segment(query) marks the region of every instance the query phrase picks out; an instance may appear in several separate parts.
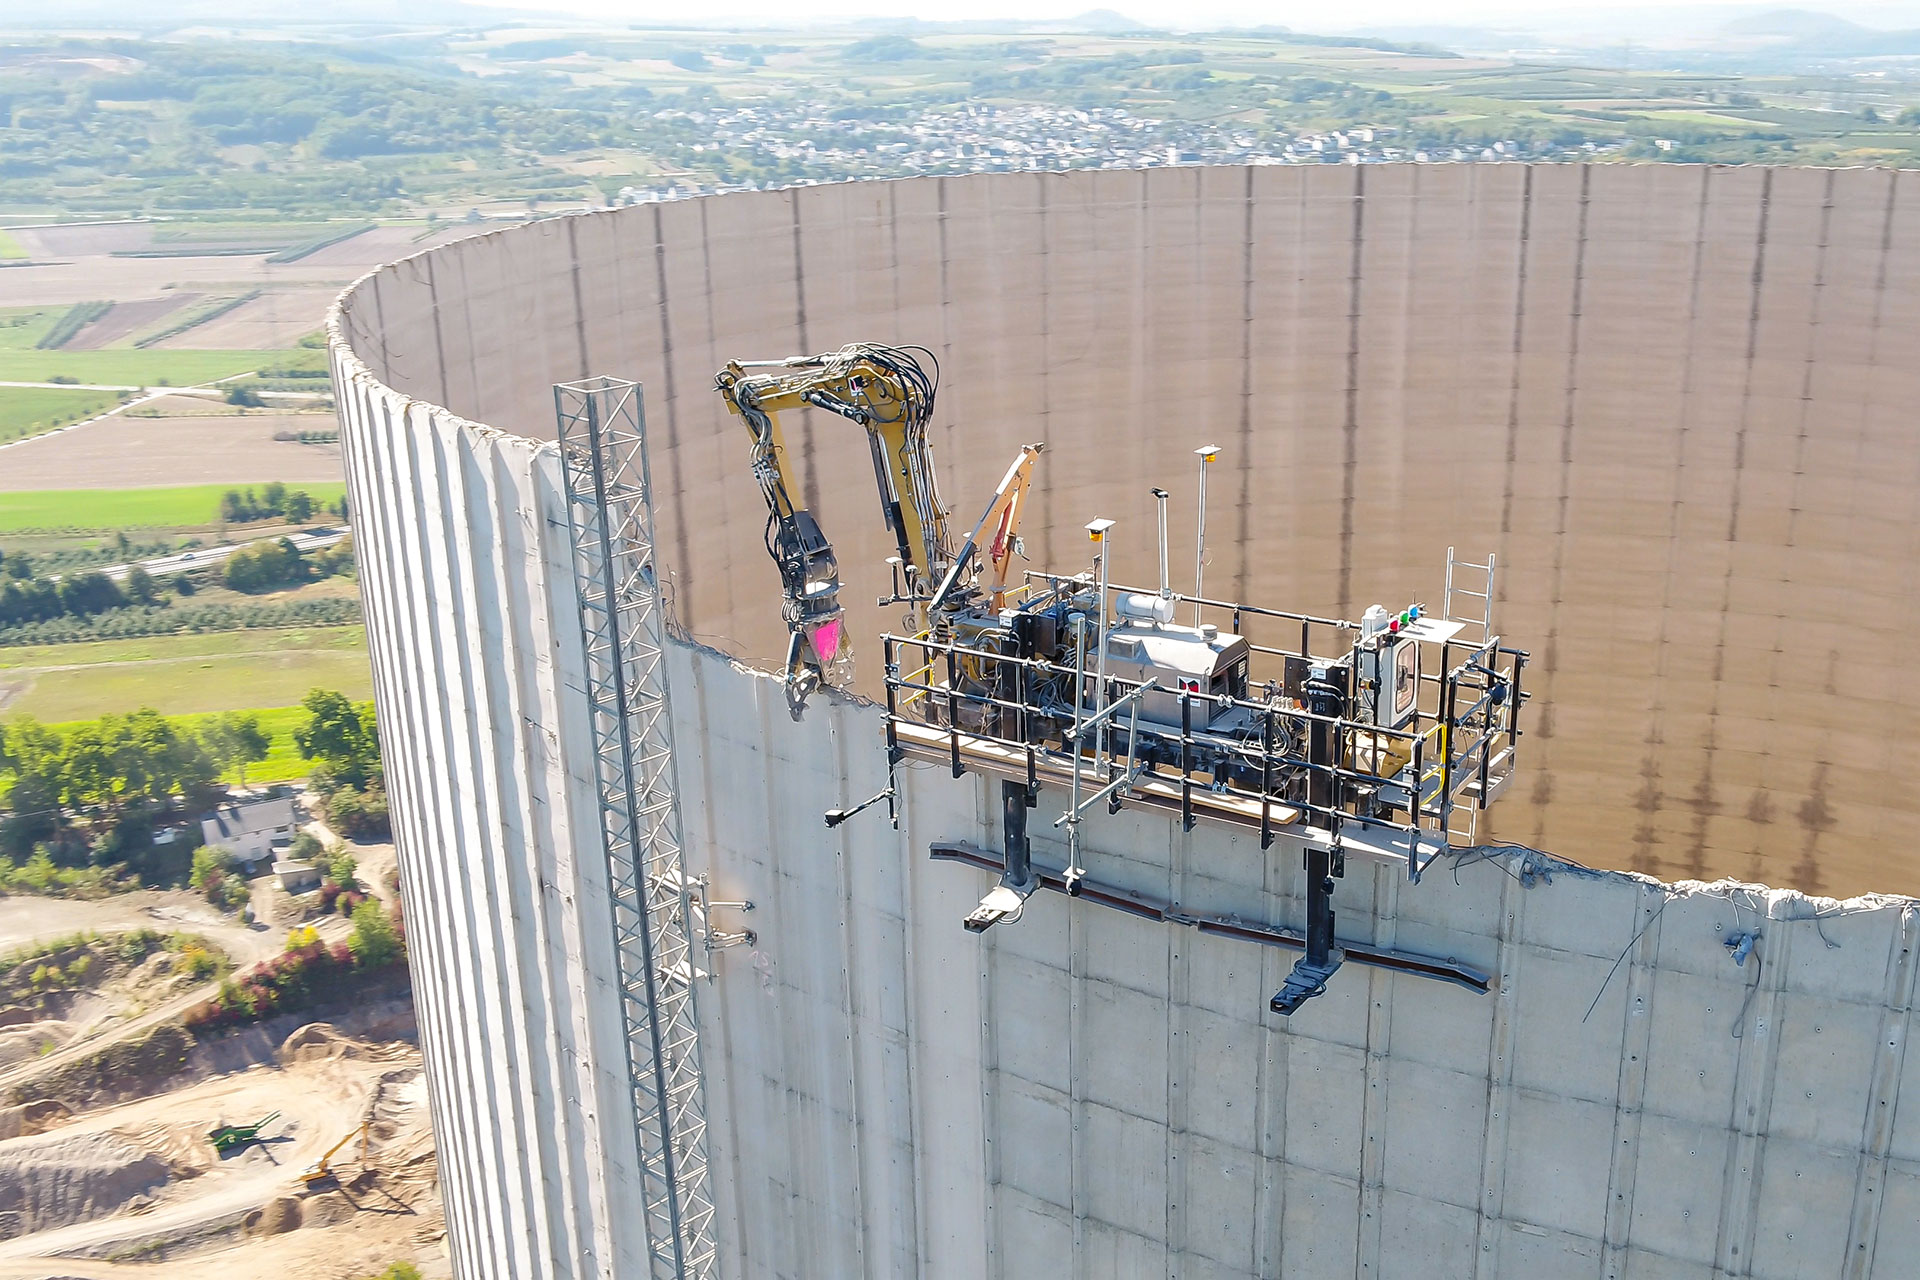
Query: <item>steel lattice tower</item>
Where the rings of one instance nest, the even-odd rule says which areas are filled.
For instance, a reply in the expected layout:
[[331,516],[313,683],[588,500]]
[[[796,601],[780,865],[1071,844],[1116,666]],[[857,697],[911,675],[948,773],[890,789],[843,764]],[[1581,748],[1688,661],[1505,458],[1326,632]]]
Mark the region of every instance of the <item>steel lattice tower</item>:
[[633,382],[598,378],[555,386],[555,401],[582,626],[602,839],[606,860],[652,1280],[703,1280],[717,1273],[694,988],[695,890],[685,874],[663,646],[666,633],[654,552],[654,527],[640,388]]

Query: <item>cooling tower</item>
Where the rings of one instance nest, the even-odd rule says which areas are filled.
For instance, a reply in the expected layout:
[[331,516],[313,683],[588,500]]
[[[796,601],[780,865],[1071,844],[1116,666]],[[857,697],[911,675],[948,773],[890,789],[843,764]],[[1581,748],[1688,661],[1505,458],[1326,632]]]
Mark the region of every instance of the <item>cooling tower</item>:
[[[754,941],[701,956],[695,981],[718,1276],[1636,1277],[1906,1275],[1920,1237],[1920,1100],[1905,1097],[1916,919],[1909,899],[1802,896],[1914,889],[1914,692],[1893,662],[1913,625],[1920,313],[1916,180],[1887,170],[1493,166],[1205,168],[912,180],[733,195],[539,222],[450,245],[374,272],[344,296],[329,326],[451,1238],[462,1277],[647,1275],[630,1085],[570,511],[554,435],[554,383],[607,374],[643,384],[663,581],[681,636],[665,654],[687,863]],[[1207,585],[1229,597],[1333,617],[1435,595],[1448,546],[1499,558],[1495,624],[1532,653],[1530,724],[1515,793],[1489,812],[1492,837],[1562,856],[1486,851],[1411,884],[1393,863],[1357,860],[1338,889],[1342,940],[1485,973],[1487,993],[1353,962],[1291,1020],[1266,1010],[1292,956],[1250,935],[1300,921],[1299,856],[1240,831],[1129,808],[1087,822],[1088,874],[1140,910],[1040,894],[1019,922],[976,937],[958,926],[993,878],[928,852],[938,842],[997,845],[997,800],[978,776],[904,770],[897,830],[878,809],[830,831],[819,816],[873,795],[887,780],[879,711],[856,698],[823,699],[796,725],[765,674],[785,642],[744,435],[711,388],[726,360],[825,351],[857,339],[927,345],[944,371],[933,436],[944,496],[968,521],[1022,442],[1046,441],[1025,543],[1038,567],[1084,569],[1086,520],[1115,518],[1119,575],[1153,578],[1153,484],[1187,501],[1194,446],[1218,443]],[[806,493],[838,549],[865,690],[877,689],[886,536],[860,431],[804,415],[791,426]],[[1648,877],[1764,880],[1793,890],[1661,883]]]

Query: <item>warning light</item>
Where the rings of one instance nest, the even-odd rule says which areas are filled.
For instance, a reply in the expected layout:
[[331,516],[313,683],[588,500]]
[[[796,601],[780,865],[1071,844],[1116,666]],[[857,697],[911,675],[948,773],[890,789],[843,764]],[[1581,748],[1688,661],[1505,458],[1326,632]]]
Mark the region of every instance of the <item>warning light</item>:
[[1421,616],[1421,609],[1418,605],[1412,607],[1409,611],[1410,616],[1413,621],[1417,621]]
[[1390,633],[1396,633],[1400,630],[1401,624],[1400,619],[1394,618],[1389,620],[1388,625],[1388,629]]

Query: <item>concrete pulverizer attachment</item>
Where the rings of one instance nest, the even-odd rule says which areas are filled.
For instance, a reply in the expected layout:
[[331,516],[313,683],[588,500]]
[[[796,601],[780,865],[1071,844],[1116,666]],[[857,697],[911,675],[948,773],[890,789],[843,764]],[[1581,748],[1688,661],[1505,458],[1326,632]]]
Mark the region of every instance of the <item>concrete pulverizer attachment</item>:
[[702,886],[688,880],[684,866],[664,656],[665,628],[655,556],[651,495],[640,387],[632,382],[599,378],[554,387],[593,736],[593,762],[621,999],[624,1038],[641,1178],[650,1280],[706,1280],[718,1273],[695,999],[694,937],[705,937]]

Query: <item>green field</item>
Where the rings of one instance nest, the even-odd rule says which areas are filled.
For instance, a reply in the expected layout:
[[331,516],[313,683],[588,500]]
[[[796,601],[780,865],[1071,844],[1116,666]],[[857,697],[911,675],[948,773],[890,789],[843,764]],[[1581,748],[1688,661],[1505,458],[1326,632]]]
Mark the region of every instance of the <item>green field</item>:
[[[294,729],[303,724],[307,716],[305,709],[297,706],[264,708],[235,708],[257,715],[261,727],[270,737],[271,743],[267,757],[261,762],[248,766],[245,777],[247,785],[300,780],[310,776],[314,762],[301,755],[293,738]],[[173,717],[176,723],[197,731],[222,713],[206,713]],[[80,720],[53,723],[50,727],[64,732],[88,721]],[[237,769],[221,775],[221,781],[237,784],[240,780]]]
[[0,346],[0,381],[47,381],[56,376],[71,377],[83,383],[123,386],[194,385],[314,356],[313,352],[279,351],[215,351],[111,348],[85,351],[10,349]]
[[0,350],[33,350],[67,308],[57,307],[20,307],[0,309]]
[[40,434],[47,430],[92,416],[118,403],[121,392],[39,388],[0,388],[0,443]]
[[[110,490],[47,490],[0,494],[0,534],[33,530],[85,529],[90,530],[199,528],[217,524],[220,497],[235,485],[211,485]],[[289,486],[309,493],[322,508],[345,495],[343,483],[316,483]]]
[[0,229],[0,260],[18,260],[28,257],[26,251],[16,238],[7,231]]
[[[150,707],[167,715],[199,714],[262,707],[292,707],[314,687],[336,689],[357,700],[371,697],[371,678],[361,626],[310,629],[262,630],[0,649],[0,698],[6,715],[28,715],[53,724]],[[292,761],[290,741],[281,754]]]

